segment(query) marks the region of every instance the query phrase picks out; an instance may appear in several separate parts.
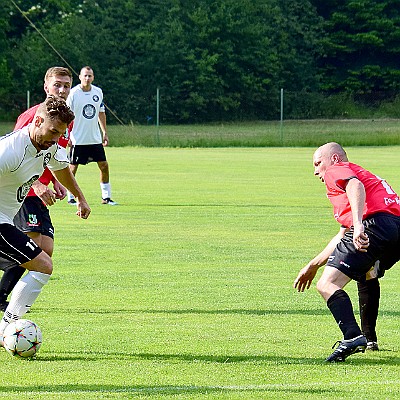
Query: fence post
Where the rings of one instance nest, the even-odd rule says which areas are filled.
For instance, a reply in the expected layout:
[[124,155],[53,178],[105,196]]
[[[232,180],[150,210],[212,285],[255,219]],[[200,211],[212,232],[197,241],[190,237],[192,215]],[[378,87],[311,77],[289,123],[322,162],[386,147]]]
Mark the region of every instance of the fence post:
[[156,132],[156,145],[159,146],[160,144],[159,125],[159,117],[160,119],[159,111],[160,101],[159,88],[157,88],[156,105],[156,127],[157,131]]
[[281,87],[280,96],[280,137],[281,145],[283,145],[283,119],[284,101],[283,97],[284,93],[284,89],[282,88]]

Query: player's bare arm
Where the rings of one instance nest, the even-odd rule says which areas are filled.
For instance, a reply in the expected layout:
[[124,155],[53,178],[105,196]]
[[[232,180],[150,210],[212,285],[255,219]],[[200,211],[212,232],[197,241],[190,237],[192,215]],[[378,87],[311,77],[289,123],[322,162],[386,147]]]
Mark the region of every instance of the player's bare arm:
[[108,147],[109,141],[106,128],[106,113],[104,112],[99,112],[99,123],[100,127],[103,137],[103,145]]
[[48,206],[55,204],[57,197],[57,193],[49,188],[48,186],[42,183],[38,180],[32,184],[32,187],[36,195]]
[[60,200],[62,200],[66,197],[67,193],[67,191],[65,187],[60,183],[56,180],[53,183],[53,187],[56,194],[56,198]]
[[56,171],[52,171],[52,172],[60,183],[64,185],[75,197],[77,201],[77,206],[78,210],[76,214],[80,217],[84,219],[88,219],[91,210],[79,186],[69,168],[67,167]]
[[337,245],[343,237],[347,229],[342,226],[339,231],[330,241],[325,248],[304,267],[300,271],[294,282],[293,287],[300,292],[304,292],[305,289],[309,289],[314,278],[318,270],[321,266],[325,265],[329,257]]

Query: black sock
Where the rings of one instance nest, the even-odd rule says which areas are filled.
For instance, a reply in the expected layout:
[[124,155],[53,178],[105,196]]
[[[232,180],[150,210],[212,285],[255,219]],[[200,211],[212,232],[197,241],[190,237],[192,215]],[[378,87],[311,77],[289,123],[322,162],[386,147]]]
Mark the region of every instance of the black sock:
[[360,335],[361,335],[361,331],[356,321],[351,301],[349,297],[345,291],[339,288],[328,300],[327,305],[330,310],[343,334],[345,340],[347,339],[351,339]]
[[380,296],[380,286],[378,278],[377,278],[357,283],[358,287],[359,304],[360,312],[361,328],[363,333],[366,337],[368,341],[377,341],[376,328],[376,323],[378,315],[379,304]]
[[5,302],[8,296],[11,292],[16,284],[25,272],[24,268],[18,265],[15,265],[4,270],[3,276],[0,281],[0,302]]

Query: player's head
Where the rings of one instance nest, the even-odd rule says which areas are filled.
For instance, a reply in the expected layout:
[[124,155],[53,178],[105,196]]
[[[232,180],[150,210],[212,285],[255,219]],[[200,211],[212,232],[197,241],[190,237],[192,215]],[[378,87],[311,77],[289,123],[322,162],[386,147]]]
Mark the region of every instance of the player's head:
[[79,75],[79,78],[81,82],[81,86],[84,87],[90,87],[90,86],[94,79],[94,74],[93,70],[90,66],[86,66],[82,68]]
[[35,114],[33,122],[30,127],[29,131],[31,140],[34,146],[39,150],[45,150],[57,143],[58,140],[65,131],[67,127],[72,121],[74,118],[74,114],[63,99],[50,94],[44,102],[40,105]]
[[44,89],[47,95],[52,95],[60,97],[65,100],[66,100],[69,94],[70,90],[72,86],[72,75],[71,71],[67,68],[63,67],[52,67],[47,70],[44,79]]
[[331,142],[325,144],[317,149],[314,154],[313,157],[314,175],[321,179],[323,183],[326,170],[330,166],[340,162],[347,162],[348,160],[347,155],[345,151],[342,146],[335,142]]

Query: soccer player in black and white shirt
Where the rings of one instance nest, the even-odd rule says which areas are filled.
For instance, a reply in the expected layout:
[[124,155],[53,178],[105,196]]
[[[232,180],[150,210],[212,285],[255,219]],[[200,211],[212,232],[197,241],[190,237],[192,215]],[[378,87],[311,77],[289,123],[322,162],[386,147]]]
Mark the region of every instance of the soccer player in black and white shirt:
[[13,290],[9,304],[0,323],[0,341],[5,328],[8,324],[22,317],[30,308],[49,279],[53,269],[51,257],[46,253],[31,239],[13,225],[13,219],[32,185],[41,175],[47,166],[55,176],[77,199],[77,215],[84,219],[88,218],[91,211],[81,190],[69,169],[66,150],[56,144],[58,140],[74,117],[73,113],[62,99],[50,95],[43,104],[39,107],[31,124],[0,138],[0,256],[4,258],[17,263],[29,271],[17,284]]
[[[70,136],[71,145],[69,159],[70,157],[70,168],[75,177],[79,165],[85,165],[91,162],[96,162],[100,171],[100,185],[102,196],[101,204],[116,205],[117,203],[111,199],[111,188],[109,166],[104,149],[109,143],[106,127],[106,119],[105,106],[103,102],[103,92],[100,88],[92,84],[94,77],[94,73],[92,67],[86,66],[81,69],[79,77],[81,83],[70,90],[67,100],[67,103],[76,116]],[[72,195],[68,192],[68,202],[75,205],[75,200]]]

